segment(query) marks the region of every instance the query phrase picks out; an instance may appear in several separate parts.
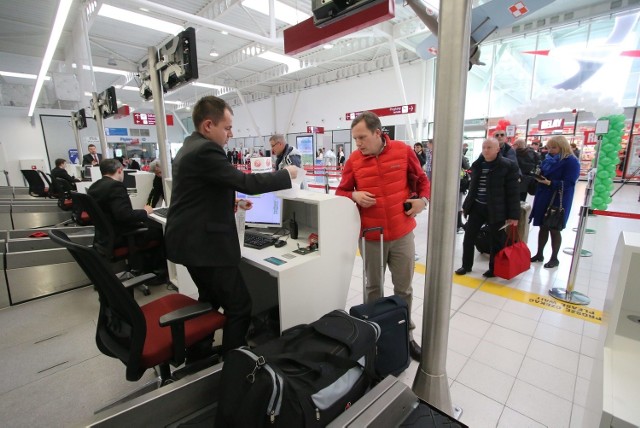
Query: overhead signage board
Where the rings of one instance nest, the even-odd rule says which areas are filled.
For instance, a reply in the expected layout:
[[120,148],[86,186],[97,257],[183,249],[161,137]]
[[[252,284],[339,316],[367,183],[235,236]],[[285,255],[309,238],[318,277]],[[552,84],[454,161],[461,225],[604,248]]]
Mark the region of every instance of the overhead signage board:
[[[156,118],[155,114],[151,113],[133,113],[133,121],[135,125],[156,125]],[[173,116],[171,115],[166,115],[166,122],[167,126],[174,126]]]
[[139,125],[155,125],[156,121],[155,114],[149,113],[135,113],[134,111],[133,116],[133,120],[134,124]]
[[564,126],[564,118],[558,118],[556,119],[547,119],[539,120],[538,129],[542,131],[563,130]]
[[[416,104],[408,104],[410,105],[405,105],[373,109],[367,110],[374,113],[379,117],[415,113],[416,109]],[[349,112],[345,114],[345,120],[351,120],[355,119],[355,118],[364,111],[359,111],[357,112]]]

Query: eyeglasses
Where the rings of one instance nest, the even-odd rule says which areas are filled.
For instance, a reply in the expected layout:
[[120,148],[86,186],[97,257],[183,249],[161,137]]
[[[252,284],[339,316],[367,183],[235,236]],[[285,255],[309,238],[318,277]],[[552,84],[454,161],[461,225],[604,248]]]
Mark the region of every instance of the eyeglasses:
[[503,133],[497,133],[493,135],[496,137],[503,137],[506,135]]

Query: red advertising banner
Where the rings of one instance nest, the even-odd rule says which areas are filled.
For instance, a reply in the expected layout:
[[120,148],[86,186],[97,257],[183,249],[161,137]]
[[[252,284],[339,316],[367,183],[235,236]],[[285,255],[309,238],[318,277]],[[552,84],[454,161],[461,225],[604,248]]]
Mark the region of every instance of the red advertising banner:
[[595,131],[584,131],[584,138],[583,145],[596,145],[597,143],[597,137]]
[[324,127],[321,127],[307,126],[307,133],[313,133],[320,134],[324,134]]
[[[139,125],[156,125],[156,119],[155,114],[151,113],[133,113],[133,120],[134,124]],[[174,124],[172,115],[166,115],[166,122],[168,126],[173,126]]]
[[[410,105],[405,105],[389,107],[376,109],[367,110],[372,112],[381,117],[384,116],[388,116],[414,113],[416,110],[416,104],[408,104]],[[349,112],[345,114],[345,120],[352,120],[356,118],[362,111],[356,112]]]

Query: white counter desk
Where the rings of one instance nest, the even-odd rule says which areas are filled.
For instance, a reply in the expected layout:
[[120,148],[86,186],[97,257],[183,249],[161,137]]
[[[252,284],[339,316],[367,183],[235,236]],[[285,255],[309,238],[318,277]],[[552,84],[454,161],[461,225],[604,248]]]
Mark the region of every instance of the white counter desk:
[[[352,273],[360,226],[359,213],[354,203],[346,198],[301,190],[283,192],[283,217],[285,225],[294,212],[299,226],[299,240],[288,239],[286,246],[279,248],[271,246],[261,250],[242,248],[242,260],[240,268],[252,298],[254,315],[272,307],[279,307],[281,330],[303,323],[312,322],[334,309],[344,309]],[[197,290],[184,266],[169,264],[169,275],[182,294],[197,296]],[[307,238],[311,232],[318,234],[319,250],[302,256],[292,252],[299,247],[308,246]],[[264,260],[271,256],[287,262],[278,266]],[[165,219],[152,214],[151,218],[165,224]]]

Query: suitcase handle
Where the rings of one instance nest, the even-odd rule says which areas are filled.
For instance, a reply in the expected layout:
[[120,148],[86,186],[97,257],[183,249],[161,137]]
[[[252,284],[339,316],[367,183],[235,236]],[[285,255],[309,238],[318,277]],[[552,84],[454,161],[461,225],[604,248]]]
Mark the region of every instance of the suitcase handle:
[[384,297],[384,266],[383,243],[383,227],[370,227],[362,230],[361,239],[362,256],[363,264],[363,302],[367,304],[367,282],[365,262],[366,260],[366,246],[365,235],[370,232],[379,231],[380,245],[380,289],[381,297]]

